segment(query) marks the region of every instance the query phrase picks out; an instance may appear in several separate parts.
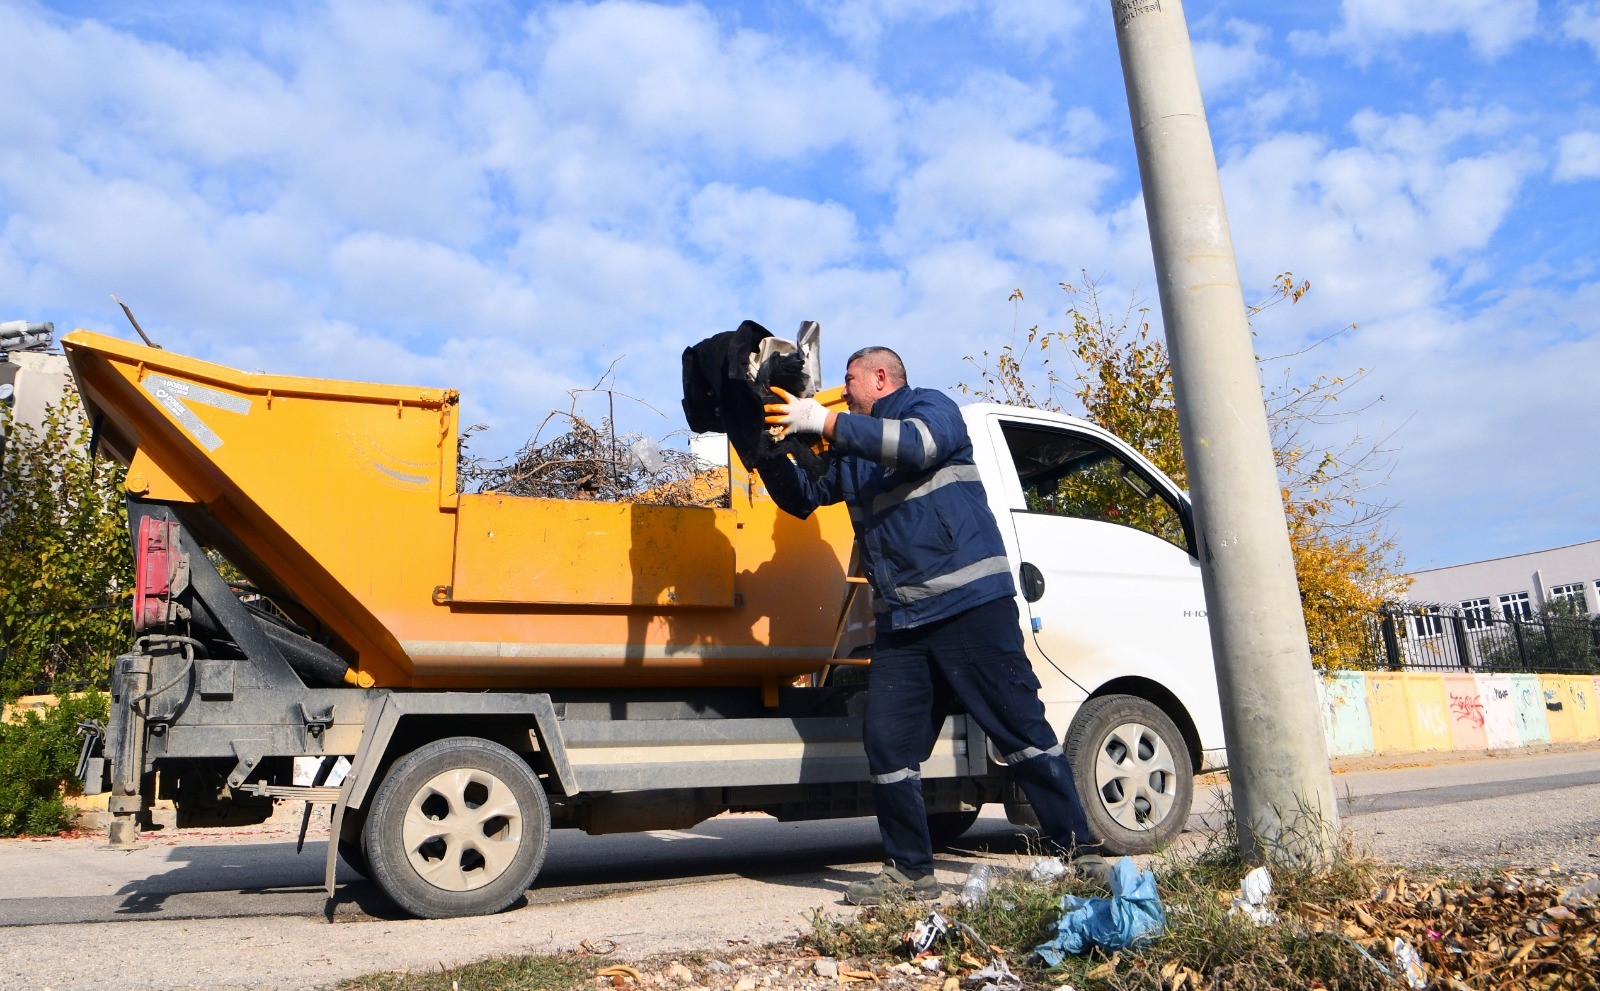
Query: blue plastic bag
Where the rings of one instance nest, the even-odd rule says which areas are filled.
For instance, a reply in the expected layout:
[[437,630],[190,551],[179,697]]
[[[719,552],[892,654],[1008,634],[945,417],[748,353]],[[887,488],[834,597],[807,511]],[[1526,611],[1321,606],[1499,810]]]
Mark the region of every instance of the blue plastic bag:
[[1124,857],[1112,867],[1109,897],[1086,898],[1064,894],[1061,903],[1063,914],[1057,923],[1057,937],[1035,948],[1035,952],[1051,967],[1059,965],[1067,955],[1080,955],[1095,945],[1107,950],[1122,949],[1159,934],[1165,925],[1166,915],[1157,892],[1154,874],[1148,871],[1140,872],[1130,858]]

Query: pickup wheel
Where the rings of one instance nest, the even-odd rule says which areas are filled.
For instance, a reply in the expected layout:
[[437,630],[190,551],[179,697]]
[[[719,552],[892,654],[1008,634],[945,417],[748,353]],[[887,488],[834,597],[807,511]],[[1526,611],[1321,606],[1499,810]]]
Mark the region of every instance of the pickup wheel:
[[980,813],[979,809],[929,813],[927,819],[932,847],[936,850],[948,847],[968,831],[976,822]]
[[527,891],[545,859],[550,827],[549,803],[534,773],[520,757],[501,745],[478,738],[456,737],[430,742],[395,763],[379,787],[363,834],[371,878],[400,908],[423,919],[488,914],[507,908]]
[[1184,828],[1193,800],[1193,768],[1187,745],[1180,731],[1163,710],[1145,699],[1127,695],[1109,695],[1090,700],[1079,711],[1065,740],[1064,751],[1072,766],[1091,829],[1101,838],[1106,854],[1136,855],[1154,852],[1171,843]]

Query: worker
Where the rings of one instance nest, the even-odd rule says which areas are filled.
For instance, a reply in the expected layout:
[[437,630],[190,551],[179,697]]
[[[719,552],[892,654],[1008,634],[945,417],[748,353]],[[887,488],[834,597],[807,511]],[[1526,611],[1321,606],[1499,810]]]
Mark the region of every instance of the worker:
[[940,391],[909,387],[903,362],[891,348],[868,346],[847,361],[844,389],[848,412],[829,410],[815,400],[775,390],[782,402],[765,405],[766,423],[787,433],[823,436],[830,444],[831,465],[815,480],[784,458],[757,466],[770,493],[784,511],[804,519],[819,505],[846,502],[861,549],[864,569],[875,593],[876,635],[870,663],[863,733],[885,859],[880,875],[849,885],[844,896],[850,904],[871,905],[890,897],[936,898],[939,894],[920,776],[951,702],[958,704],[995,743],[1039,818],[1046,841],[1090,874],[1103,871],[1070,768],[1038,697],[1040,684],[1024,651],[1013,577],[997,523],[990,509],[958,406]]

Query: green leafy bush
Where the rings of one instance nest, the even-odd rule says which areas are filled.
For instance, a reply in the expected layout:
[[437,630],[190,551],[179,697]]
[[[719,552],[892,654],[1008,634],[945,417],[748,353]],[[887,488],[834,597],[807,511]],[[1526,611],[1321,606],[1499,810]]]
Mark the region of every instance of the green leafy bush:
[[105,685],[115,657],[131,640],[129,600],[133,576],[133,558],[122,485],[124,467],[89,455],[89,429],[74,391],[49,408],[38,428],[6,423],[7,412],[0,406],[0,427],[8,430],[0,466],[0,702],[53,686]]
[[0,722],[0,836],[50,835],[70,827],[71,813],[63,798],[82,788],[74,773],[82,742],[76,726],[85,719],[105,720],[108,715],[108,697],[98,691],[82,695],[58,697],[56,704],[42,711],[27,711],[10,722]]

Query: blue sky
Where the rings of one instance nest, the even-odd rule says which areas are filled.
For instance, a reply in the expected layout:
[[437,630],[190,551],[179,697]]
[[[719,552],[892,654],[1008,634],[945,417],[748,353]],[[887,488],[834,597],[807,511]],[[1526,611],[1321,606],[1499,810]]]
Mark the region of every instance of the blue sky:
[[[1093,274],[1112,303],[1156,298],[1111,17],[1106,0],[851,0],[731,4],[79,3],[0,2],[0,47],[12,54],[0,96],[0,315],[130,334],[107,294],[118,293],[165,346],[246,369],[459,387],[469,420],[492,425],[475,447],[506,451],[618,358],[618,387],[668,415],[633,406],[624,426],[661,436],[677,428],[678,351],[750,317],[782,334],[819,319],[832,383],[854,347],[887,342],[905,354],[917,384],[950,388],[975,376],[962,359],[1005,344],[1014,322],[1063,327],[1061,282]],[[1412,568],[1446,564],[1600,538],[1600,270],[1600,3],[1595,0],[1350,0],[1293,4],[1194,0],[1187,6],[1247,295],[1286,269],[1313,283],[1309,297],[1257,320],[1262,353],[1289,353],[1352,323],[1354,329],[1294,361],[1297,375],[1371,370],[1352,406],[1376,403],[1338,430],[1395,435],[1392,527]]]

